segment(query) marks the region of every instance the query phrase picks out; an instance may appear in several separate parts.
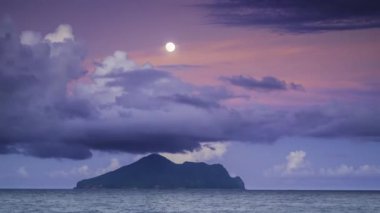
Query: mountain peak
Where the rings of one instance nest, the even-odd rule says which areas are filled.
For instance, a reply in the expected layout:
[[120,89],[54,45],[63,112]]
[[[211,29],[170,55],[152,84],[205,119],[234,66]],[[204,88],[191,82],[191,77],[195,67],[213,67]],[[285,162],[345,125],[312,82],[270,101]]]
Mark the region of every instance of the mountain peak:
[[161,155],[160,155],[156,153],[152,153],[154,154],[150,154],[147,156],[143,157],[134,163],[139,163],[143,162],[152,163],[154,164],[162,162],[163,163],[173,163],[173,162],[166,158]]
[[151,153],[153,154],[150,154],[141,158],[140,160],[143,159],[153,159],[151,160],[156,159],[164,159],[168,160],[168,159],[161,155],[156,153]]

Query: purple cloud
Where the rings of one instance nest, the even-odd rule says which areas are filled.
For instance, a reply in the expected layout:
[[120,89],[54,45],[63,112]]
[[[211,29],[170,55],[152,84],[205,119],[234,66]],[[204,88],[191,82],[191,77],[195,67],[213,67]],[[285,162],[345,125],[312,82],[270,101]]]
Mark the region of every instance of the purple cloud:
[[280,1],[274,0],[268,0],[264,1],[258,0],[216,0],[210,3],[202,4],[202,6],[210,11],[211,15],[214,19],[213,22],[215,23],[233,26],[254,26],[299,33],[302,32],[312,32],[361,29],[380,28],[380,2],[369,0],[333,0],[327,1],[311,0],[307,1],[301,0],[284,0]]
[[[16,153],[44,158],[61,158],[84,159],[92,156],[92,150],[139,153],[156,152],[164,152],[175,153],[200,149],[202,142],[241,141],[259,143],[273,142],[285,136],[333,137],[359,138],[365,140],[376,140],[380,137],[379,102],[373,102],[371,106],[361,102],[348,106],[344,103],[317,106],[307,109],[276,109],[268,105],[265,109],[252,105],[236,107],[225,105],[224,101],[234,98],[246,98],[220,86],[198,86],[183,81],[169,72],[156,69],[149,64],[141,66],[130,60],[125,52],[117,51],[96,65],[96,70],[90,73],[83,69],[82,65],[85,55],[82,47],[75,39],[70,28],[66,26],[48,37],[42,37],[39,33],[27,32],[27,39],[7,26],[0,27],[0,154]],[[223,78],[232,84],[254,89],[273,90],[295,89],[293,84],[284,82],[273,77],[256,80],[252,78],[237,77]],[[88,78],[87,82],[77,81],[82,78]]]
[[282,80],[280,80],[274,77],[270,76],[263,77],[260,81],[252,77],[239,75],[240,76],[222,77],[220,79],[229,83],[235,86],[241,87],[245,89],[252,90],[261,91],[263,92],[281,90],[289,90],[287,89],[303,91],[305,89],[302,85],[294,83],[288,83]]

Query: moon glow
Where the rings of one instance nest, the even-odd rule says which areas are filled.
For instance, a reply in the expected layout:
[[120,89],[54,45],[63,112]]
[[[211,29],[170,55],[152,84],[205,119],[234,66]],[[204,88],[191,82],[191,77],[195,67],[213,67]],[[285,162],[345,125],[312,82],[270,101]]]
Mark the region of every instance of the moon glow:
[[166,51],[169,52],[174,52],[176,48],[175,44],[172,42],[167,42],[165,46]]

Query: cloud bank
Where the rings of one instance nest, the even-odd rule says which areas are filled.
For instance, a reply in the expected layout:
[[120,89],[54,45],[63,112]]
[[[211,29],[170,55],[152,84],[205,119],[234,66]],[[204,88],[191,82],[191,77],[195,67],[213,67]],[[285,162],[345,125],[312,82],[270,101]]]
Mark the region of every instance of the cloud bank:
[[274,177],[285,177],[283,178],[292,177],[320,177],[325,178],[348,177],[380,177],[380,166],[374,165],[370,165],[366,164],[358,166],[351,166],[346,164],[342,164],[338,166],[334,167],[326,168],[315,168],[311,163],[307,161],[306,156],[306,152],[302,150],[297,150],[289,153],[286,158],[286,163],[277,165],[263,173],[267,176]]
[[182,163],[187,161],[190,162],[202,162],[210,160],[215,158],[219,158],[223,156],[227,150],[228,143],[218,142],[206,142],[199,144],[201,145],[200,149],[195,150],[190,152],[191,151],[187,151],[183,153],[159,153],[163,156],[176,163]]
[[[0,154],[14,153],[45,158],[59,158],[82,159],[91,158],[93,150],[111,152],[148,153],[152,152],[179,153],[195,152],[204,149],[204,142],[236,141],[258,143],[270,143],[287,136],[326,137],[342,137],[364,141],[373,140],[378,141],[380,136],[379,102],[371,100],[371,103],[360,101],[348,105],[344,103],[326,104],[309,108],[279,109],[269,105],[264,107],[252,103],[245,106],[231,106],[225,103],[231,99],[243,97],[231,91],[228,86],[198,86],[184,81],[167,71],[158,69],[149,64],[139,65],[129,58],[125,52],[117,51],[95,65],[95,70],[90,72],[84,68],[85,52],[82,45],[76,41],[71,28],[66,25],[60,26],[54,33],[44,36],[39,33],[30,31],[18,33],[8,22],[0,28]],[[274,78],[263,80],[246,79],[242,77],[243,81],[231,81],[241,86],[270,89],[292,88],[291,84]],[[224,77],[227,81],[236,79],[232,77]]]
[[50,177],[53,178],[82,178],[87,178],[104,174],[108,172],[110,172],[120,168],[121,166],[119,160],[116,158],[111,158],[109,163],[106,167],[100,168],[89,168],[91,167],[85,164],[77,167],[73,167],[69,169],[65,170],[59,169],[61,170],[56,170],[50,171],[46,174]]
[[312,32],[342,30],[349,30],[375,28],[380,28],[380,2],[371,0],[332,0],[328,1],[310,0],[306,1],[302,0],[284,0],[280,1],[274,0],[216,0],[211,3],[201,5],[210,11],[215,23],[236,26],[252,26],[263,27],[278,30],[292,32]]
[[302,85],[294,83],[288,83],[282,80],[280,80],[274,77],[270,76],[263,77],[260,81],[252,77],[239,75],[240,76],[221,77],[220,79],[229,83],[232,85],[244,88],[244,89],[260,91],[265,92],[269,91],[284,90],[295,90],[302,91],[305,89]]

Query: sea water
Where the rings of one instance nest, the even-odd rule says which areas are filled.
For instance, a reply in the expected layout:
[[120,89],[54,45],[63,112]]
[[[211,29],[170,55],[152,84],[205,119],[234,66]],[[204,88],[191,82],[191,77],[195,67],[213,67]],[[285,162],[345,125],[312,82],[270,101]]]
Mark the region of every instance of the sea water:
[[108,213],[113,212],[245,212],[276,213],[288,212],[293,213],[301,212],[314,213],[312,212],[335,213],[380,213],[380,191],[264,191],[216,190],[108,190],[18,190],[4,189],[0,191],[0,213],[25,212],[45,212],[49,213],[62,212],[104,212]]

